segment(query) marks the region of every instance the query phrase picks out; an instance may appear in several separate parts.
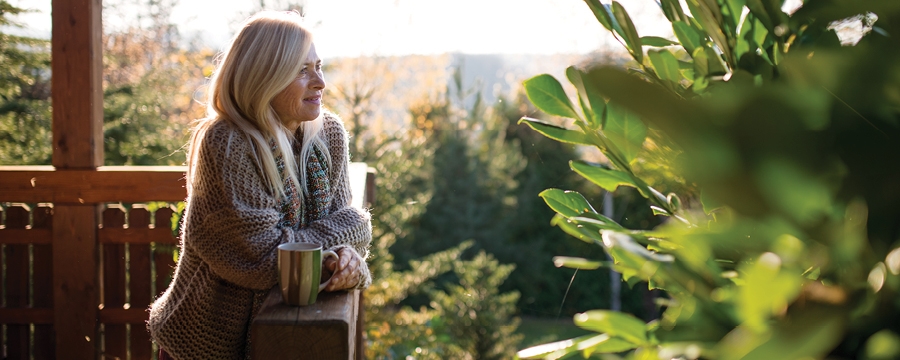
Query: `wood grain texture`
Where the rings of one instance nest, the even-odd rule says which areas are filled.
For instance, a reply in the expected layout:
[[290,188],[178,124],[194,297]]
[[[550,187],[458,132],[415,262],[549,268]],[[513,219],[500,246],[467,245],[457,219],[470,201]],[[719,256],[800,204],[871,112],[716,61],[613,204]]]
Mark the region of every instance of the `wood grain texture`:
[[183,201],[186,197],[185,181],[184,174],[187,168],[183,166],[120,166],[100,167],[96,170],[74,169],[70,170],[45,166],[0,166],[0,201],[11,202],[51,202],[57,204],[95,204],[111,202],[124,202],[128,203],[158,201]]
[[[174,272],[175,264],[171,247],[166,247],[162,246],[158,243],[153,252],[153,259],[156,275],[154,281],[154,298],[162,294],[167,288],[172,278]],[[171,232],[173,210],[167,208],[163,208],[156,211],[154,215],[155,219],[155,231],[165,230]],[[175,238],[176,245],[179,240]]]
[[[49,242],[45,244],[36,244],[32,245],[33,261],[33,307],[39,309],[45,309],[49,312],[48,322],[44,324],[35,324],[33,336],[34,340],[34,359],[52,359],[56,357],[56,349],[54,333],[54,328],[52,324],[53,292],[53,282],[52,273],[53,269],[52,256],[52,248]],[[52,224],[52,208],[48,206],[41,206],[32,211],[32,231],[44,231],[51,234]]]
[[356,336],[359,290],[345,292],[321,293],[316,303],[308,306],[298,307],[284,304],[280,290],[276,286],[270,292],[260,311],[251,326],[251,339],[254,359],[339,359],[343,360],[356,358]]
[[[149,244],[139,244],[131,243],[129,247],[130,308],[144,310],[148,309],[151,302],[151,249]],[[130,324],[130,352],[132,360],[151,360],[152,344],[145,323],[146,317],[139,322]],[[136,229],[150,231],[156,229],[150,229],[150,214],[146,209],[134,208],[129,212],[129,229]],[[171,232],[167,235],[171,238]],[[165,231],[168,229],[159,229]]]
[[95,359],[99,342],[97,338],[98,320],[97,311],[99,303],[98,280],[98,246],[97,239],[98,207],[91,205],[54,206],[52,255],[53,261],[53,280],[54,324],[56,331],[57,357],[68,359]]
[[[6,307],[11,309],[28,307],[29,299],[29,245],[6,245],[5,250],[5,265],[6,269],[5,294]],[[6,335],[6,358],[11,359],[29,359],[29,326],[25,324],[7,324]],[[7,208],[6,215],[6,229],[24,229],[30,225],[29,212],[25,207],[16,206]]]
[[[113,244],[102,244],[102,299],[103,309],[121,309],[126,301],[126,250],[124,244],[111,243]],[[112,359],[118,358],[123,359],[127,358],[126,324],[118,324],[104,323],[103,331],[104,339],[104,347],[102,357]],[[126,213],[120,209],[111,207],[104,210],[102,214],[103,229],[122,229],[125,225]]]
[[102,49],[101,0],[52,0],[52,34],[51,47],[53,107],[53,150],[52,163],[58,168],[71,168],[92,169],[103,164],[103,138],[102,127],[103,123],[102,66]]

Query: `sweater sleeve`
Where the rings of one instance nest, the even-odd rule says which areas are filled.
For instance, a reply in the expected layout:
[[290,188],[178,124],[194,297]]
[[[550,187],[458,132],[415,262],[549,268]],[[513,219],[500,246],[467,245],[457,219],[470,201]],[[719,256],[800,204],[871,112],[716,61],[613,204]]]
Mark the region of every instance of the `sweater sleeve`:
[[[347,134],[340,119],[330,113],[326,113],[322,137],[327,144],[331,159],[331,165],[329,169],[329,177],[333,198],[329,208],[329,215],[313,222],[306,228],[294,233],[294,241],[315,243],[321,245],[325,248],[336,251],[344,247],[351,247],[364,259],[368,258],[368,248],[372,240],[371,217],[368,211],[351,206],[351,191],[348,171],[349,163],[348,143]],[[364,260],[360,281],[355,288],[366,288],[371,282],[371,276]]]
[[272,288],[277,282],[277,246],[291,238],[288,230],[276,226],[282,217],[277,210],[275,199],[267,190],[248,139],[226,124],[216,124],[209,129],[202,140],[197,167],[198,178],[193,185],[193,190],[189,197],[184,226],[184,251],[194,251],[215,274],[227,281],[246,288],[262,290]]

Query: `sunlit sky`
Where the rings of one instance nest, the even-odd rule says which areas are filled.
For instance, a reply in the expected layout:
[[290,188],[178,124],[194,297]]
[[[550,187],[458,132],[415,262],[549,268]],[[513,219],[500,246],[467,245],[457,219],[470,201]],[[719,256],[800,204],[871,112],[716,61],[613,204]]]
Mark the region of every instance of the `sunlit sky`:
[[[433,54],[453,52],[476,54],[533,54],[586,53],[609,46],[620,47],[597,22],[582,0],[464,0],[448,1],[426,0],[308,0],[304,2],[307,21],[315,32],[317,49],[328,56]],[[179,0],[170,18],[184,34],[200,36],[203,43],[213,48],[220,48],[234,32],[241,17],[259,6],[260,0]],[[671,34],[655,0],[622,0],[643,35],[667,36]],[[12,5],[35,9],[40,12],[19,17],[30,29],[29,33],[41,36],[50,36],[50,0],[11,0]],[[106,14],[103,19],[105,26],[121,26],[121,20]]]

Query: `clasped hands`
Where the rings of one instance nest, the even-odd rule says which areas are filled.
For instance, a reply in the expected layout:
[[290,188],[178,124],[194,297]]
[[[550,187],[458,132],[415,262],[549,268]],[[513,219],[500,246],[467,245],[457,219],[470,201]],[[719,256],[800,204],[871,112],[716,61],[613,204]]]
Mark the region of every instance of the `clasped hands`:
[[358,253],[352,247],[345,247],[338,250],[337,253],[339,261],[332,257],[326,258],[323,263],[322,282],[326,281],[331,278],[329,285],[324,290],[329,292],[347,289],[355,287],[359,282],[362,275],[362,265],[364,261]]

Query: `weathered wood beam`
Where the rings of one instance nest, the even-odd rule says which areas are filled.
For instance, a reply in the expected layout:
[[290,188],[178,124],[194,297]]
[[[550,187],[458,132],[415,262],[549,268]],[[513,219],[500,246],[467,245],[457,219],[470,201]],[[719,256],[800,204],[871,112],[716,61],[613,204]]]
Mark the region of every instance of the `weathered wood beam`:
[[186,196],[184,175],[187,168],[183,166],[119,166],[99,167],[95,170],[83,170],[59,169],[55,171],[52,166],[0,166],[0,201],[33,203],[50,202],[57,204],[93,204],[115,202],[182,201]]
[[[52,62],[53,150],[52,163],[58,170],[93,170],[103,164],[103,141],[102,50],[102,26],[101,22],[102,0],[52,0]],[[63,205],[54,206],[52,224],[53,324],[56,336],[56,355],[58,359],[95,359],[100,350],[98,312],[99,298],[98,249],[97,232],[99,217],[99,205],[66,205],[66,203],[79,204],[77,197],[74,202],[61,199],[38,200],[43,201],[59,200]],[[87,180],[74,177],[69,179],[73,183]]]

